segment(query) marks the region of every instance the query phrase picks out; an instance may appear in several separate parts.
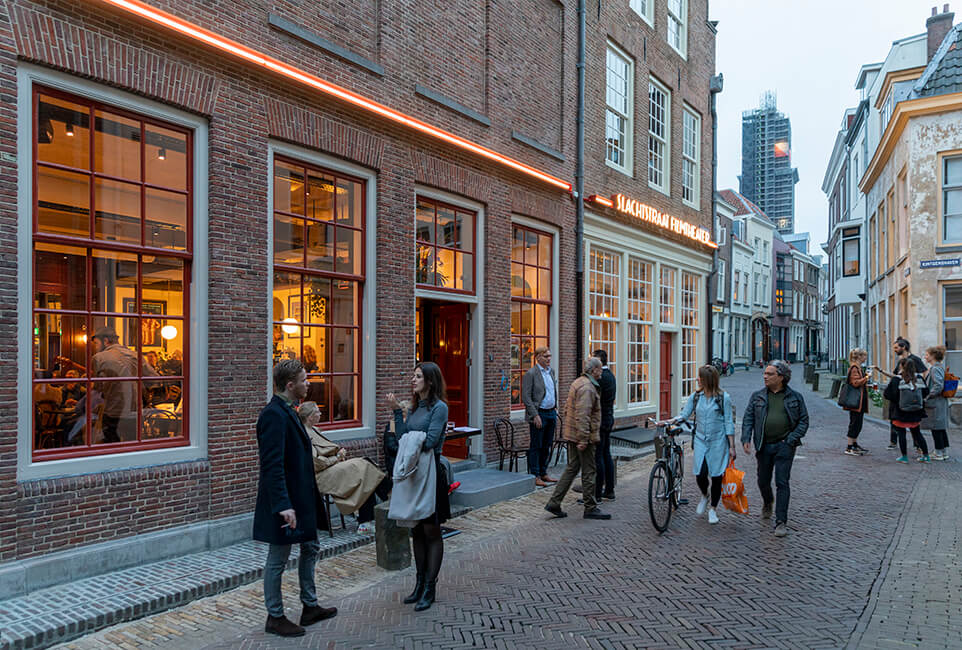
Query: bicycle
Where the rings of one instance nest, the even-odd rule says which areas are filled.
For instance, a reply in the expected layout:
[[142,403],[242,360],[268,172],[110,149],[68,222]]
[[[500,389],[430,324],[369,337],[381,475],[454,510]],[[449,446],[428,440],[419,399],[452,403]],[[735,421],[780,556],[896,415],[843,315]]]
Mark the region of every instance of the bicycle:
[[683,449],[676,439],[679,434],[690,433],[694,430],[690,422],[684,421],[676,425],[660,423],[649,417],[647,423],[653,423],[661,430],[654,440],[657,459],[649,474],[648,503],[651,520],[656,530],[661,534],[667,530],[673,509],[677,509],[679,505],[686,504],[688,500],[681,498],[684,475]]

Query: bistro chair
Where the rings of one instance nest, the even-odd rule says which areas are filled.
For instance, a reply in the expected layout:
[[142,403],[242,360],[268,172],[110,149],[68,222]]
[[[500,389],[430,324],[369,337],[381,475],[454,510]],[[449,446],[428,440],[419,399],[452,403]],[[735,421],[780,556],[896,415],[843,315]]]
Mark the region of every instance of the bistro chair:
[[52,449],[62,446],[60,424],[56,406],[53,402],[45,401],[40,401],[35,404],[35,426],[37,438],[36,445],[36,449]]
[[566,442],[563,436],[563,417],[558,413],[554,440],[552,443],[552,452],[555,456],[554,465],[558,465],[562,451],[567,449]]
[[495,432],[496,440],[499,452],[499,470],[503,472],[503,466],[505,457],[509,458],[509,471],[517,471],[518,463],[518,459],[526,453],[527,449],[516,445],[515,440],[515,430],[513,424],[508,417],[503,417],[495,422]]
[[[329,537],[333,537],[333,509],[337,509],[333,502],[331,495],[327,494],[322,494],[321,497],[325,504],[328,515],[328,527]],[[338,509],[338,517],[339,515],[342,530],[346,529],[344,517]]]

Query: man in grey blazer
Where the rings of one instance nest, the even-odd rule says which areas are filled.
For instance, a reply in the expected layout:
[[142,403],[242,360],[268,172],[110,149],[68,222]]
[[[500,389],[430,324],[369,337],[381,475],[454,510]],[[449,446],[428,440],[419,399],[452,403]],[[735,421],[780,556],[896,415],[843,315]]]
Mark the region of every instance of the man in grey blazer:
[[535,484],[542,487],[557,481],[548,476],[547,470],[557,423],[557,381],[554,370],[550,367],[551,353],[547,347],[538,347],[535,351],[535,363],[522,379],[521,399],[524,405],[530,432],[529,448],[527,455],[529,472],[535,476]]

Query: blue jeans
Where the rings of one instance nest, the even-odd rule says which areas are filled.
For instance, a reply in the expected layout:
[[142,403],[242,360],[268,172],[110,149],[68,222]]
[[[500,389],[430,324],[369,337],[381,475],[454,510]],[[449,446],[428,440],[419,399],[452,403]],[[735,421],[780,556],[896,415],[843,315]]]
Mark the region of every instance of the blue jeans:
[[[284,609],[281,591],[282,575],[290,554],[291,545],[270,544],[264,572],[264,595],[266,608],[269,615],[276,618],[284,615]],[[319,545],[318,541],[300,543],[300,554],[298,562],[298,573],[300,588],[300,599],[305,606],[317,606],[314,572],[315,566],[319,552]]]
[[542,421],[542,428],[537,428],[532,421],[529,425],[530,436],[529,441],[529,449],[527,453],[527,460],[529,473],[537,477],[546,476],[557,423],[557,413],[555,409],[547,410],[539,409],[539,415]]
[[[790,496],[790,475],[796,449],[783,441],[773,443],[766,443],[756,452],[758,485],[765,505],[775,502],[775,517],[776,523],[786,523]],[[771,487],[773,470],[777,492],[777,496],[774,495]]]

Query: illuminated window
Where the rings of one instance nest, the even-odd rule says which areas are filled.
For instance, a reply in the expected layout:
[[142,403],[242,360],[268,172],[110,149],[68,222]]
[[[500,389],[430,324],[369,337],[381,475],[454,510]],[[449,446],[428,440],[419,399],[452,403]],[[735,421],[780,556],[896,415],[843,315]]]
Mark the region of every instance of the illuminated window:
[[650,398],[650,365],[653,300],[653,265],[632,257],[628,259],[627,296],[627,392],[629,405],[648,402]]
[[474,281],[475,263],[474,248],[476,213],[431,199],[417,197],[416,242],[416,280],[419,285],[453,292],[473,294],[475,290]]
[[687,18],[688,0],[668,0],[667,4],[668,8],[667,17],[667,41],[678,53],[685,57],[687,53]]
[[[700,116],[686,108],[683,112],[682,185],[682,197],[683,201],[695,208],[699,208],[700,190]],[[718,244],[723,245],[724,241]]]
[[34,87],[32,105],[34,129],[33,196],[33,459],[38,460],[106,454],[188,444],[188,340],[186,329],[192,261],[192,131],[66,93]]
[[589,334],[590,350],[604,349],[608,355],[610,369],[614,374],[617,361],[617,336],[620,313],[620,287],[621,255],[593,247],[590,251],[589,268]]
[[606,163],[631,176],[633,163],[633,63],[629,57],[609,43],[607,51],[606,76]]
[[649,146],[648,177],[649,185],[665,194],[669,193],[669,174],[670,110],[670,94],[668,90],[652,78],[649,82]]
[[682,372],[682,396],[686,397],[692,394],[697,388],[696,382],[698,363],[699,293],[698,289],[699,277],[689,272],[683,272],[681,280]]
[[549,330],[552,299],[552,278],[553,240],[552,235],[514,224],[511,265],[511,402],[513,408],[523,408],[520,397],[522,376],[534,364],[534,350],[538,347],[550,345]]
[[276,157],[274,165],[274,270],[272,300],[273,322],[273,362],[298,357],[307,369],[310,385],[307,399],[317,403],[321,413],[321,427],[338,428],[359,423],[359,389],[361,352],[359,345],[360,309],[364,280],[362,261],[364,257],[365,185],[364,181],[288,159]]

